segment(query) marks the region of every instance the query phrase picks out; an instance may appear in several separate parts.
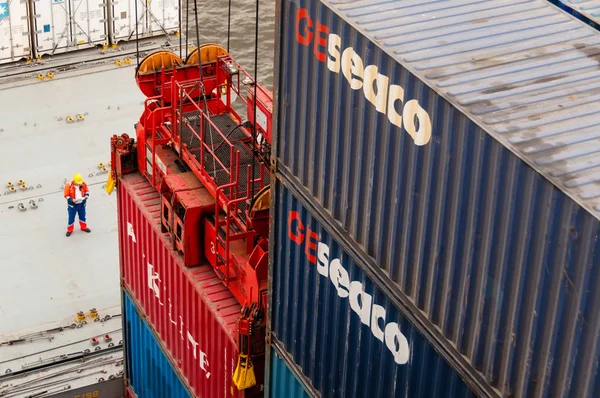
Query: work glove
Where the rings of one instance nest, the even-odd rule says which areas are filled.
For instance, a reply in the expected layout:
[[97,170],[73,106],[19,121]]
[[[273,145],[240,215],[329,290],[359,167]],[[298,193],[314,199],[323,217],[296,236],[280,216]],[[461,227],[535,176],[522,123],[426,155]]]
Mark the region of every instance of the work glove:
[[82,202],[83,206],[85,207],[87,203],[87,199],[84,199]]
[[69,197],[67,200],[69,206],[72,206],[70,207],[74,206],[74,202],[73,199]]

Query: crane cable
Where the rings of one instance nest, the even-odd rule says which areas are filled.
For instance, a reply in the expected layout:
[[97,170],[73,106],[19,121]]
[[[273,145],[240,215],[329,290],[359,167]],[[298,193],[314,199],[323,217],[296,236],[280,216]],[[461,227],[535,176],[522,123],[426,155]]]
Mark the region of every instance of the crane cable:
[[189,0],[186,0],[186,60],[188,56],[189,43],[188,41],[189,21]]
[[181,4],[179,4],[178,11],[178,20],[179,28],[178,26],[179,32],[179,54],[180,60],[182,57],[182,34],[181,30],[182,26],[182,21]]
[[230,50],[230,42],[231,24],[231,0],[229,0],[228,5],[228,25],[227,44],[227,51],[229,54]]
[[139,71],[139,64],[140,66],[139,59],[139,34],[138,29],[139,25],[138,12],[138,1],[140,0],[134,0],[135,6],[135,19],[136,23],[135,27],[136,39],[136,53],[137,67]]
[[[196,38],[198,57],[198,62],[200,81],[200,85],[203,102],[204,110],[207,117],[209,121],[208,125],[209,127],[210,145],[212,151],[214,149],[213,140],[213,132],[212,125],[210,121],[210,112],[207,105],[205,87],[203,79],[202,62],[201,58],[200,43],[199,23],[198,19],[197,0],[194,0],[195,26],[196,24]],[[213,153],[212,159],[213,161],[213,177],[216,183],[216,162],[215,158],[216,154]],[[201,130],[202,123],[203,123],[201,114],[199,116],[199,129]],[[190,142],[193,136],[192,133],[190,140]]]
[[253,146],[252,151],[253,153],[251,185],[251,202],[254,202],[255,169],[257,153],[256,152],[258,130],[257,129],[257,105],[258,67],[258,36],[259,30],[258,26],[259,20],[259,0],[256,0],[255,21],[255,43],[254,66],[254,87],[253,110],[254,122],[252,138],[253,138]]

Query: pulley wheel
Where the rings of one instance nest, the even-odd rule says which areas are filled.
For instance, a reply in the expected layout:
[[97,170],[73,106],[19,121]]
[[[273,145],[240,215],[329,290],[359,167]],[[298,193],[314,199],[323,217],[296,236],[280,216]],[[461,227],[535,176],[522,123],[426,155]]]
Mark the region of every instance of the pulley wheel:
[[206,43],[195,49],[189,54],[185,62],[186,65],[198,65],[198,55],[199,49],[201,56],[202,64],[210,63],[215,62],[219,56],[227,55],[228,53],[225,49],[217,44],[211,43]]
[[149,77],[151,78],[144,79],[145,76],[149,75],[153,76],[160,72],[163,68],[166,70],[170,70],[179,65],[183,65],[183,62],[179,56],[172,52],[165,50],[159,50],[149,54],[141,60],[135,75],[137,84],[143,94],[149,97],[156,95],[156,79]]

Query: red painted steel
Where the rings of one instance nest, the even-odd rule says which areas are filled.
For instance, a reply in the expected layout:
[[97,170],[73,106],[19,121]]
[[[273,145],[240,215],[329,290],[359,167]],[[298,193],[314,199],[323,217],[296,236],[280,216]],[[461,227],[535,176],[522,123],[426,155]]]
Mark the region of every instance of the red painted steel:
[[264,356],[253,359],[257,380],[257,386],[240,392],[231,381],[238,360],[237,323],[242,308],[233,295],[219,279],[209,264],[189,268],[184,266],[182,256],[176,252],[168,234],[161,232],[161,198],[157,190],[139,173],[124,175],[118,181],[118,216],[122,282],[133,295],[164,344],[197,396],[202,397],[253,397],[262,396],[264,373]]
[[[256,306],[261,309],[252,316],[260,318],[267,305],[262,299],[266,295],[268,254],[266,250],[268,234],[268,206],[263,189],[269,186],[268,160],[270,147],[273,101],[271,93],[254,83],[251,78],[222,47],[209,45],[201,49],[202,79],[190,72],[190,63],[199,62],[197,54],[186,61],[187,66],[183,66],[174,54],[162,51],[149,55],[140,65],[136,77],[139,86],[148,97],[145,102],[144,111],[136,128],[136,145],[121,152],[128,158],[135,153],[139,171],[148,178],[152,186],[160,188],[164,178],[174,171],[168,168],[177,160],[184,163],[212,197],[216,198],[212,226],[214,233],[207,231],[213,240],[210,244],[217,256],[208,256],[215,271],[241,304],[249,307]],[[179,226],[162,223],[166,227],[184,231],[189,241],[195,240],[205,228],[190,231],[206,208],[190,192],[187,199],[180,198],[179,208],[184,208],[187,220],[180,220]],[[177,249],[185,254],[185,265],[196,265],[201,256],[196,246],[179,239]],[[246,104],[249,121],[245,121],[231,105],[232,93]],[[240,83],[250,86],[242,96]],[[111,171],[113,178],[118,179],[118,171]],[[256,201],[267,205],[255,207]],[[198,86],[203,94],[200,101]],[[190,216],[188,209],[196,212]],[[153,83],[155,90],[148,90]],[[113,144],[113,151],[119,147]]]
[[137,398],[137,396],[129,386],[125,386],[125,398]]

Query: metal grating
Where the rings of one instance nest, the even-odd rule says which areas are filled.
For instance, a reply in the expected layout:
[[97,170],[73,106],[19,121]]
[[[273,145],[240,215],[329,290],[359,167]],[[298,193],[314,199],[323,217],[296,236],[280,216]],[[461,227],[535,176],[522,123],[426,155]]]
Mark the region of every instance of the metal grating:
[[[236,151],[240,151],[240,162],[239,189],[238,196],[244,196],[248,190],[249,182],[247,176],[247,169],[249,165],[253,167],[255,179],[259,177],[262,162],[254,161],[251,144],[251,140],[238,125],[228,113],[219,115],[211,116],[211,121],[232,144]],[[229,183],[230,179],[228,172],[231,166],[229,145],[223,144],[223,137],[205,119],[205,138],[208,145],[214,148],[214,152],[220,163],[216,161],[210,153],[205,152],[204,157],[205,169],[212,177],[218,187]],[[189,129],[186,123],[180,123],[180,132],[181,142],[186,144],[200,163],[200,139],[193,131],[200,132],[200,111],[194,111],[183,114],[184,118],[194,130]],[[247,207],[246,203],[239,203],[238,208],[243,214]],[[266,172],[263,181],[264,185],[269,185],[269,176]],[[260,189],[259,184],[255,184],[255,192]],[[226,190],[225,194],[231,199],[231,193]]]

